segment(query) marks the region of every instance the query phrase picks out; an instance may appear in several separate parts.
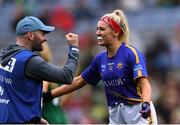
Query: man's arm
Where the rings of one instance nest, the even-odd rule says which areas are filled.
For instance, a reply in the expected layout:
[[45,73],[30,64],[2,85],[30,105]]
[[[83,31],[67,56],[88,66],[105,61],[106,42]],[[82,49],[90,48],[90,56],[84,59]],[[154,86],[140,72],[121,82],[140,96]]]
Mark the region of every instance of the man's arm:
[[35,56],[30,59],[27,63],[26,67],[25,72],[26,75],[34,78],[40,80],[44,80],[46,81],[60,83],[67,84],[72,82],[74,76],[77,69],[79,57],[78,40],[78,35],[73,33],[69,33],[65,35],[65,36],[69,45],[70,51],[68,55],[68,59],[64,67],[62,68],[60,68],[54,65],[47,62],[39,56]]
[[25,72],[27,76],[35,78],[35,79],[49,81],[49,82],[62,83],[66,84],[71,83],[75,74],[77,69],[79,56],[79,52],[78,51],[71,48],[70,52],[68,56],[68,59],[64,67],[62,68],[60,68],[56,66],[45,61],[42,57],[38,56],[35,56],[30,59],[27,63],[26,67],[26,71]]

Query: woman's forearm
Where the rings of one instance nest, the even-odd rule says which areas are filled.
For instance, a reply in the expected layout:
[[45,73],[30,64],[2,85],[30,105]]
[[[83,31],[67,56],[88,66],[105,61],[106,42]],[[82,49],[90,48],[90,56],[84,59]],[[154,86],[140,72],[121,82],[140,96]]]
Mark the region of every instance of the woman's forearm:
[[79,89],[85,85],[86,85],[86,83],[81,76],[77,76],[79,77],[75,77],[72,83],[68,85],[63,85],[57,88],[52,90],[51,93],[53,97],[56,97],[64,95],[70,93]]
[[142,96],[143,102],[150,102],[151,100],[151,96],[152,92],[151,91],[151,87],[149,82],[147,78],[143,77],[139,79],[140,84],[139,82],[140,86],[141,85]]

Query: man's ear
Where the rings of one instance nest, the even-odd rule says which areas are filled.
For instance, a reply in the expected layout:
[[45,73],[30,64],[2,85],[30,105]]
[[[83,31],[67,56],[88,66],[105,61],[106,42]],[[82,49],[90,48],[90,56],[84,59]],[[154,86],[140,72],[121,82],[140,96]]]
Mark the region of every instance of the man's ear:
[[34,34],[32,32],[28,32],[27,34],[29,39],[32,40],[34,39]]

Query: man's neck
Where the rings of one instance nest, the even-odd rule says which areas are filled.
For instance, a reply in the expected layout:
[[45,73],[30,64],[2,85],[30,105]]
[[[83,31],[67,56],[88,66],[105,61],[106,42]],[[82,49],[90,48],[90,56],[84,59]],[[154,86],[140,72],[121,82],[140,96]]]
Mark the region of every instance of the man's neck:
[[16,42],[16,44],[30,50],[32,50],[31,47],[30,43],[29,45],[30,42],[25,39],[21,38],[22,37],[17,37]]

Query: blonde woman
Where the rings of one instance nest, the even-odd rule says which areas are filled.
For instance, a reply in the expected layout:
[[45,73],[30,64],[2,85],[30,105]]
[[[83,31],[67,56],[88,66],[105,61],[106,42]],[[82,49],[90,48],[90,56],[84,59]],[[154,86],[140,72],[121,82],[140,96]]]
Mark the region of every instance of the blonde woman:
[[94,59],[89,67],[77,77],[75,77],[71,85],[63,85],[63,86],[51,91],[52,92],[48,94],[53,97],[60,96],[69,93],[78,89],[82,87],[88,83],[88,84],[96,86],[100,80],[102,81],[104,86],[108,105],[109,109],[109,124],[147,124],[151,123],[156,125],[157,123],[156,113],[153,104],[151,100],[151,87],[148,78],[145,59],[142,53],[136,48],[130,45],[129,38],[129,33],[128,24],[125,17],[124,13],[120,10],[116,10],[111,13],[106,14],[98,21],[96,34],[97,36],[97,41],[99,46],[105,46],[106,50],[97,55]]

